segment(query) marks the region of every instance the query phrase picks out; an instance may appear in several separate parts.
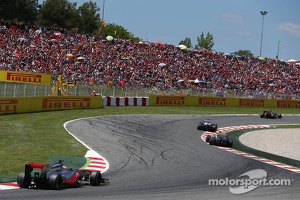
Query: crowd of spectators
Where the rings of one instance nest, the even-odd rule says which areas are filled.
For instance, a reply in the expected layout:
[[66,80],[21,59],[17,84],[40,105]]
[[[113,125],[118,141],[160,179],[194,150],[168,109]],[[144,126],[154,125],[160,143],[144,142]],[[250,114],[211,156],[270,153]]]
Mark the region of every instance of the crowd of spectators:
[[265,59],[261,60],[255,57],[239,57],[221,52],[191,49],[184,50],[176,46],[159,42],[136,41],[114,38],[111,42],[101,36],[92,36],[75,33],[65,33],[53,30],[40,29],[32,27],[20,27],[3,24],[0,27],[0,70],[4,70],[52,74],[53,80],[60,74],[64,80],[85,84],[105,84],[109,86],[126,87],[141,87],[154,88],[159,90],[178,89],[185,89],[196,90],[205,88],[221,91],[227,90],[236,91],[251,91],[259,93],[287,93],[299,95],[300,91],[300,68],[298,64],[272,59]]

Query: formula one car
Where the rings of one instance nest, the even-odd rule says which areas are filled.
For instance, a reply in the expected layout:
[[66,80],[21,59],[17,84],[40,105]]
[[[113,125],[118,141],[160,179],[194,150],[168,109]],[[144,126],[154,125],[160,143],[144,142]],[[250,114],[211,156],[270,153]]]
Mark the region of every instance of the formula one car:
[[280,120],[282,117],[282,115],[274,112],[271,110],[265,110],[265,112],[264,110],[262,114],[260,114],[261,119],[262,118],[266,118],[273,119],[279,118]]
[[207,135],[206,139],[207,140],[205,141],[211,145],[221,146],[226,147],[232,147],[233,145],[233,140],[229,138],[228,138],[227,134],[217,134],[213,135]]
[[204,120],[197,126],[197,130],[201,130],[215,132],[217,131],[217,125],[216,123],[212,123],[212,122],[208,120]]
[[17,183],[20,188],[43,188],[48,189],[59,190],[64,187],[79,186],[85,182],[93,186],[105,185],[104,184],[108,183],[108,179],[102,178],[102,174],[98,171],[79,170],[75,169],[67,168],[63,165],[63,161],[59,160],[58,162],[51,165],[42,163],[29,162],[28,164],[25,164],[25,172],[18,173],[17,179]]

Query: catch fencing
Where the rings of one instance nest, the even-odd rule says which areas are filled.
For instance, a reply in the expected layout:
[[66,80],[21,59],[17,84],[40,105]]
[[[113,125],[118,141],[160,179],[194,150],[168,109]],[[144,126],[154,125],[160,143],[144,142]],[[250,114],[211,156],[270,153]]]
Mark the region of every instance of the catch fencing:
[[63,89],[65,94],[69,96],[90,96],[94,90],[97,95],[101,96],[124,97],[149,97],[149,95],[181,96],[205,96],[216,97],[243,98],[266,99],[293,100],[300,100],[300,92],[296,93],[285,92],[279,93],[258,91],[236,90],[224,90],[209,88],[198,88],[194,89],[190,88],[162,88],[142,86],[121,87],[119,86],[108,86],[104,84],[93,85],[80,83],[73,86],[64,85],[63,88],[58,87],[54,87],[53,88],[54,84],[49,85],[45,85],[18,83],[0,82],[0,98],[14,98],[46,96],[61,96],[62,94],[61,89]]

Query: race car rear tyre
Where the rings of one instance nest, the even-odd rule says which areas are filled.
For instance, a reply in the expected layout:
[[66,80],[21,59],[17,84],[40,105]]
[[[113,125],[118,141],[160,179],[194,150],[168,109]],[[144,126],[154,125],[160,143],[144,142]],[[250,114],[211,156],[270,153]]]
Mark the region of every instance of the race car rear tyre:
[[103,181],[101,173],[98,171],[93,171],[90,175],[90,184],[93,186],[99,186]]
[[202,130],[202,129],[201,125],[198,125],[197,128],[197,130]]
[[212,132],[216,132],[217,130],[217,125],[216,125],[212,127]]
[[264,118],[264,115],[262,114],[260,114],[260,118]]
[[61,174],[53,174],[49,177],[49,181],[48,184],[50,188],[56,190],[60,190],[62,188],[63,184],[63,178]]
[[22,172],[18,174],[17,179],[17,183],[20,188],[28,188],[30,185],[30,178],[28,181],[28,177],[27,179],[24,172]]
[[206,138],[206,142],[209,143],[211,136],[212,135],[207,135]]

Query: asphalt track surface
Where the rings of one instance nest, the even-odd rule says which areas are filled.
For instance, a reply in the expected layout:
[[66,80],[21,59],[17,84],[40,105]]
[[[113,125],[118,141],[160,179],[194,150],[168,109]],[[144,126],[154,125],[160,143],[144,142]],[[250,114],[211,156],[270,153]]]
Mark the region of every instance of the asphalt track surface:
[[[68,188],[57,191],[32,189],[19,189],[0,191],[0,199],[20,199],[24,200],[31,199],[110,199],[142,199],[146,200],[159,199],[257,199],[300,199],[300,174],[276,167],[211,146],[202,141],[201,137],[202,131],[196,131],[197,124],[208,116],[197,115],[123,115],[121,116],[109,116],[81,119],[67,123],[66,128],[84,143],[107,159],[109,163],[109,169],[102,175],[110,179],[110,185],[97,187],[88,185],[77,188]],[[260,186],[252,191],[242,194],[231,194],[228,185],[220,186],[208,186],[208,179],[236,179],[244,173],[256,169],[263,169],[268,173],[267,178],[275,180],[282,179],[292,179],[292,186]],[[236,125],[289,124],[295,124],[300,122],[300,116],[285,116],[281,119],[260,119],[258,115],[242,115],[240,116],[209,116],[210,120],[218,123],[218,127],[224,127]]]

